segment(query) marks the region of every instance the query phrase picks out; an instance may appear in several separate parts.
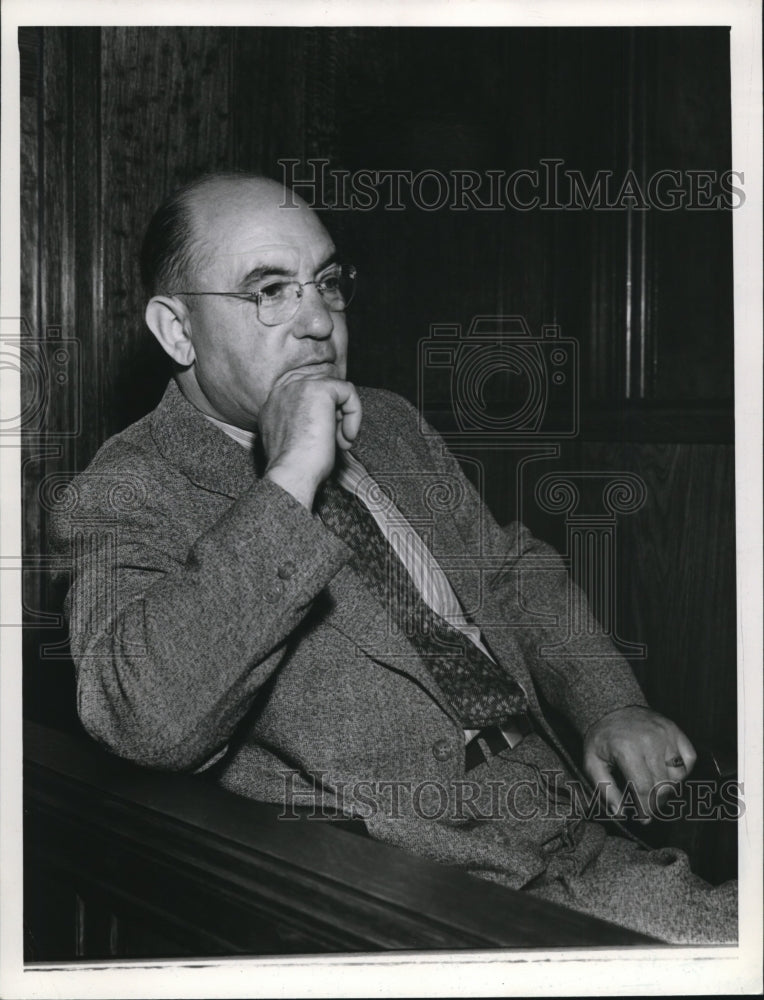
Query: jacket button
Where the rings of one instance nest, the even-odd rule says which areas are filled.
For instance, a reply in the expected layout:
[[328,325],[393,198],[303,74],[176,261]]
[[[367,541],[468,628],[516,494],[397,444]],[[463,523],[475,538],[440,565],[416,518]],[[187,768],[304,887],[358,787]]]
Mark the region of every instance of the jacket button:
[[448,740],[444,739],[439,739],[432,744],[432,752],[437,761],[446,761],[451,757],[453,752]]
[[277,603],[283,595],[283,586],[280,581],[276,581],[271,588],[265,591],[263,595],[264,600],[269,603]]
[[287,561],[278,568],[277,572],[279,577],[284,580],[287,580],[293,577],[297,568],[294,562],[290,561]]

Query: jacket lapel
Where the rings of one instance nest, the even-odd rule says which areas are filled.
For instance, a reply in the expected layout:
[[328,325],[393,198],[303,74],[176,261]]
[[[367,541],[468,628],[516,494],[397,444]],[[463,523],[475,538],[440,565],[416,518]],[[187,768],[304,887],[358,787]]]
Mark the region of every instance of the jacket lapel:
[[[183,395],[173,379],[150,419],[152,435],[161,453],[193,483],[204,490],[236,499],[258,480],[253,455],[204,417]],[[420,456],[404,433],[389,433],[390,427],[376,400],[363,393],[365,418],[353,451],[375,481],[392,494],[397,508],[430,545],[432,552],[464,555],[465,545],[453,516],[446,511],[435,516],[429,511],[425,496],[428,484]],[[387,612],[348,565],[330,583],[331,608],[325,622],[338,630],[375,661],[415,679],[452,718],[457,718],[408,638],[391,623]],[[480,627],[495,656],[509,668],[528,691],[533,685],[510,631],[505,626],[488,624]],[[439,561],[463,607],[474,607],[478,598],[478,571],[452,572],[447,557]],[[500,609],[494,605],[488,592],[479,595],[482,619],[499,624],[502,619]]]
[[217,427],[187,401],[173,379],[169,384],[161,401],[151,416],[151,432],[156,445],[168,461],[182,472],[191,482],[207,491],[236,498],[255,483],[256,477],[253,455]]
[[[173,379],[150,419],[152,437],[165,458],[197,486],[207,491],[236,499],[255,483],[258,477],[253,455],[204,417],[183,395]],[[387,611],[368,590],[359,576],[347,565],[334,579],[328,589],[331,607],[324,622],[338,630],[374,661],[413,677],[450,716],[456,718],[445,698],[405,635],[392,627]],[[379,450],[373,440],[370,447],[378,457],[371,463],[379,470],[401,468],[400,456],[395,462],[395,446],[388,442]]]
[[460,721],[422,660],[404,633],[391,623],[389,613],[369,591],[360,578],[350,567],[346,566],[332,581],[328,589],[332,605],[323,621],[344,635],[368,657],[385,668],[404,674],[415,680],[454,721]]

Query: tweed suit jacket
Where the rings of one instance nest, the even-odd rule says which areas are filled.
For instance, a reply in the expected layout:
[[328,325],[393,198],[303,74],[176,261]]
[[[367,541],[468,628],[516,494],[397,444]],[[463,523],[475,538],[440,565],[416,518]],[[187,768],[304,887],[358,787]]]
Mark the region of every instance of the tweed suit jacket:
[[[404,634],[390,627],[388,613],[349,566],[350,549],[286,492],[258,474],[252,455],[202,416],[171,381],[158,409],[108,441],[67,493],[53,522],[57,546],[73,552],[73,578],[67,603],[81,721],[93,737],[114,752],[148,767],[197,770],[222,753],[212,772],[221,783],[242,795],[279,802],[312,789],[329,802],[346,783],[421,780],[445,782],[464,777],[464,728]],[[437,435],[422,433],[417,412],[401,398],[384,390],[360,389],[364,418],[353,452],[428,544],[498,663],[525,687],[534,716],[552,744],[564,755],[538,704],[536,687],[583,732],[597,719],[621,706],[646,703],[630,668],[598,629],[565,644],[563,656],[548,651],[566,638],[571,583],[560,557],[518,523],[500,529]]]

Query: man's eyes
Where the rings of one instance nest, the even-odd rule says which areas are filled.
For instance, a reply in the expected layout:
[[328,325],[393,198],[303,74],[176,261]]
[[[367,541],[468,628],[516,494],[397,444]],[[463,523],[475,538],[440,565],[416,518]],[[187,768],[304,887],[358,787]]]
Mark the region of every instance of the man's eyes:
[[338,288],[341,276],[339,268],[325,274],[320,278],[318,279],[318,283],[324,286],[328,290],[332,291]]
[[[261,286],[252,289],[245,293],[248,297],[262,301],[273,301],[285,297],[289,288],[300,284],[293,279],[287,280],[270,281]],[[315,283],[322,286],[331,291],[337,290],[341,277],[341,269],[336,267],[318,277]]]
[[284,297],[287,289],[291,282],[285,281],[272,281],[259,287],[251,289],[245,294],[253,300],[268,301],[273,301]]

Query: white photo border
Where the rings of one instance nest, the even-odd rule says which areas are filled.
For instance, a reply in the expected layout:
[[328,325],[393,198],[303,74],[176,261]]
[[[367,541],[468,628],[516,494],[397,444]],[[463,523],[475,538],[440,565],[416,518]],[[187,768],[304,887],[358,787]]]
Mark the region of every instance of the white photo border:
[[[600,995],[682,995],[758,993],[762,990],[762,391],[762,265],[761,14],[756,0],[720,0],[686,3],[675,0],[543,0],[426,2],[333,0],[296,0],[288,5],[260,0],[221,0],[212,7],[218,25],[313,25],[590,26],[729,25],[731,44],[733,170],[745,172],[745,204],[733,213],[734,268],[739,758],[747,811],[740,821],[740,939],[738,947],[560,951],[423,953],[207,961],[117,962],[24,968],[22,951],[21,628],[0,628],[0,793],[0,997],[116,997],[531,996]],[[205,25],[211,8],[198,0],[69,0],[5,1],[2,10],[2,263],[0,273],[0,317],[20,317],[19,106],[17,27],[21,25]],[[0,559],[17,568],[21,555],[20,441],[4,439],[0,452]],[[20,620],[21,570],[4,573],[0,593],[0,621]],[[19,384],[15,372],[0,371],[3,406],[18,414]]]

